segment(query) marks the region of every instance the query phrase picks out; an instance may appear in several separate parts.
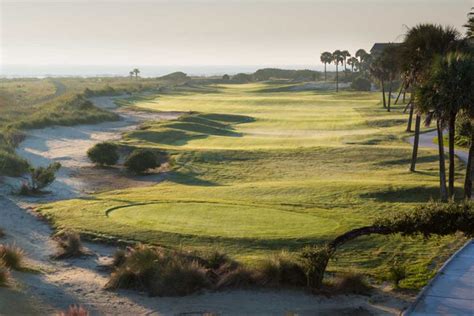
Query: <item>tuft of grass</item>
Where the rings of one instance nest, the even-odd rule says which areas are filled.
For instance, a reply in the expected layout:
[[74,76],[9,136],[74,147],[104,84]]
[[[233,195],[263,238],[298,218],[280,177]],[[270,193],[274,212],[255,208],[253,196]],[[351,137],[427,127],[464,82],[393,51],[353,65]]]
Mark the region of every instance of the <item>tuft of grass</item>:
[[389,280],[393,282],[395,288],[399,288],[400,282],[406,278],[407,276],[407,271],[405,266],[399,263],[395,263],[390,266],[388,276]]
[[122,249],[118,249],[113,255],[112,266],[114,267],[118,267],[122,266],[126,259],[126,251]]
[[371,287],[366,280],[363,275],[353,272],[348,272],[341,277],[337,278],[334,284],[334,289],[336,293],[353,294],[364,295],[368,295],[371,289]]
[[10,283],[10,271],[3,261],[1,259],[0,261],[0,287],[5,287],[9,285]]
[[78,305],[70,305],[67,311],[61,312],[57,315],[60,316],[89,316],[89,312],[83,307]]
[[258,284],[258,277],[254,271],[246,267],[240,266],[235,269],[233,269],[222,275],[216,285],[216,289],[237,288],[247,288]]
[[62,259],[69,258],[80,257],[87,254],[83,246],[79,233],[72,231],[63,231],[56,235],[56,240],[61,250],[53,257],[56,259]]
[[286,251],[283,251],[278,254],[274,255],[269,259],[263,261],[257,269],[259,276],[259,280],[262,285],[277,287],[286,286],[305,286],[307,282],[306,273],[301,263],[293,256]]
[[23,267],[23,260],[24,254],[23,250],[18,247],[14,245],[1,245],[0,243],[0,262],[4,262],[2,263],[8,268],[16,270],[21,270]]
[[198,291],[211,286],[211,282],[207,274],[207,269],[199,263],[180,253],[142,245],[138,245],[135,249],[125,256],[124,262],[112,273],[109,281],[105,287],[109,289],[126,288],[138,289],[147,291],[151,296],[182,296],[194,293]]

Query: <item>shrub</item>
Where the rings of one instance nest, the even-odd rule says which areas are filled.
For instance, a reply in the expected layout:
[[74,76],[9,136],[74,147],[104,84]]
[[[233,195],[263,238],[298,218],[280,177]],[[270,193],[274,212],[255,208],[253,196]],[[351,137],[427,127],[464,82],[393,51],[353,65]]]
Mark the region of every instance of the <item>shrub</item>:
[[106,288],[112,289],[121,288],[129,288],[143,290],[154,296],[178,296],[187,295],[208,287],[212,284],[207,276],[207,271],[202,265],[195,260],[176,252],[139,245],[125,256],[125,260],[112,274]]
[[275,286],[305,286],[307,281],[305,272],[300,262],[296,261],[288,252],[281,252],[280,254],[276,255],[269,259],[264,261],[258,268],[259,280],[262,285]]
[[405,266],[397,263],[395,263],[390,266],[389,271],[389,280],[393,282],[395,287],[395,288],[399,288],[399,282],[406,278],[407,274]]
[[353,272],[349,272],[342,277],[337,280],[335,284],[335,288],[337,292],[341,293],[345,293],[365,295],[368,294],[371,288],[368,284],[363,276],[359,274]]
[[14,245],[0,245],[0,262],[4,262],[2,263],[8,268],[16,270],[21,270],[23,265],[23,258],[24,254],[23,250],[18,247]]
[[233,269],[222,275],[216,285],[216,289],[231,288],[243,288],[251,286],[257,284],[257,277],[253,271],[245,267],[240,266],[235,269]]
[[4,287],[9,285],[10,281],[10,271],[3,261],[0,260],[0,287]]
[[83,246],[81,241],[80,236],[77,232],[71,231],[63,231],[56,235],[56,240],[61,250],[53,257],[56,259],[60,259],[78,257],[85,255],[86,253]]
[[364,77],[357,77],[352,81],[351,86],[352,89],[358,91],[370,91],[371,89],[371,81]]
[[23,184],[20,190],[20,194],[24,194],[35,193],[39,192],[44,188],[51,184],[55,179],[55,174],[60,168],[62,164],[55,162],[46,167],[39,167],[30,169],[30,184]]
[[68,309],[67,311],[59,313],[59,316],[89,316],[89,312],[84,308],[81,306],[75,305],[71,305]]
[[469,236],[474,236],[474,211],[472,208],[472,202],[463,202],[459,203],[453,202],[447,203],[431,202],[420,206],[411,211],[403,212],[390,216],[376,220],[374,225],[388,227],[391,231],[401,233],[407,235],[412,235],[421,234],[425,236],[429,236],[433,234],[440,235],[446,235],[453,234],[459,231],[464,233]]
[[19,176],[28,171],[29,165],[27,161],[18,156],[13,152],[8,151],[0,148],[0,174],[10,176]]
[[134,150],[128,157],[124,165],[128,170],[138,174],[144,173],[146,171],[158,167],[159,165],[157,158],[153,152],[146,150]]
[[331,249],[327,246],[313,246],[311,247],[305,247],[302,252],[301,255],[303,266],[306,276],[307,286],[312,289],[316,289],[321,287],[324,276],[324,273],[332,253]]
[[109,166],[113,165],[117,163],[119,159],[118,149],[117,145],[113,144],[109,142],[103,142],[95,145],[87,151],[88,158],[94,163],[101,166]]
[[122,266],[126,259],[126,251],[122,249],[120,249],[116,251],[113,256],[112,264],[114,267],[118,267]]

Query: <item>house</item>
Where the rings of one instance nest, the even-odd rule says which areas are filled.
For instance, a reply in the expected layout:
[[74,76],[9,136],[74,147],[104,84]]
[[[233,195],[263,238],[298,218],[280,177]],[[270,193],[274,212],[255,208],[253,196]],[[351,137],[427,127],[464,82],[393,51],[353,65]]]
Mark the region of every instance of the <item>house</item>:
[[370,50],[370,54],[374,57],[378,57],[387,47],[394,45],[398,45],[401,43],[392,43],[388,42],[390,43],[375,43]]

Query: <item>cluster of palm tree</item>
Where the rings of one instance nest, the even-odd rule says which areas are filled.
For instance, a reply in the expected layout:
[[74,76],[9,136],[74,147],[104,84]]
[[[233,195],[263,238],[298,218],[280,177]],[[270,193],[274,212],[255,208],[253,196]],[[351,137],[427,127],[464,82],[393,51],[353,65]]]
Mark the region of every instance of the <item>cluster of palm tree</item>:
[[138,73],[139,75],[140,71],[138,68],[135,68],[129,72],[129,74],[130,78],[134,78],[132,77],[138,78]]
[[[425,119],[425,125],[429,126],[432,121],[436,121],[439,152],[440,186],[440,194],[443,201],[454,198],[455,163],[454,154],[456,120],[462,115],[474,120],[474,60],[472,47],[468,45],[468,38],[462,38],[461,34],[454,28],[431,24],[420,24],[408,30],[403,43],[393,48],[388,48],[376,63],[381,63],[381,68],[386,72],[390,72],[390,67],[387,55],[393,55],[393,69],[401,75],[402,81],[401,87],[412,93],[408,105],[410,109],[409,124],[407,130],[411,130],[412,115],[415,114],[415,132],[410,170],[415,172],[418,151],[419,137],[422,115]],[[464,198],[470,198],[472,189],[472,157],[474,153],[474,134],[471,130],[472,137],[467,166],[464,189]],[[446,178],[443,137],[443,130],[448,127],[449,159],[448,188],[446,188]],[[387,78],[386,73],[379,78]],[[468,32],[468,36],[472,37],[472,33]]]
[[336,67],[336,92],[338,92],[339,86],[339,65],[344,67],[344,76],[346,76],[348,71],[347,66],[348,64],[351,68],[351,72],[358,71],[363,71],[367,69],[371,59],[371,55],[364,50],[360,49],[356,52],[353,58],[348,50],[336,50],[332,53],[326,51],[321,54],[320,59],[324,66],[325,82],[327,79],[327,64],[335,63],[334,64]]

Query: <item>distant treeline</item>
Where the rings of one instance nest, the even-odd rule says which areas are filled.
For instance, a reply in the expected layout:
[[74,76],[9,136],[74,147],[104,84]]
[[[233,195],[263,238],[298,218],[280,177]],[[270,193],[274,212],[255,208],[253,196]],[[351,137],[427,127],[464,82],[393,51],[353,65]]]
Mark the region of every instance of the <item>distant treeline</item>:
[[231,77],[227,75],[223,75],[223,80],[227,80],[238,83],[243,83],[257,81],[264,81],[272,79],[286,79],[290,80],[301,81],[318,80],[320,77],[320,72],[306,69],[304,70],[292,70],[273,68],[265,68],[257,70],[254,74],[239,73]]

